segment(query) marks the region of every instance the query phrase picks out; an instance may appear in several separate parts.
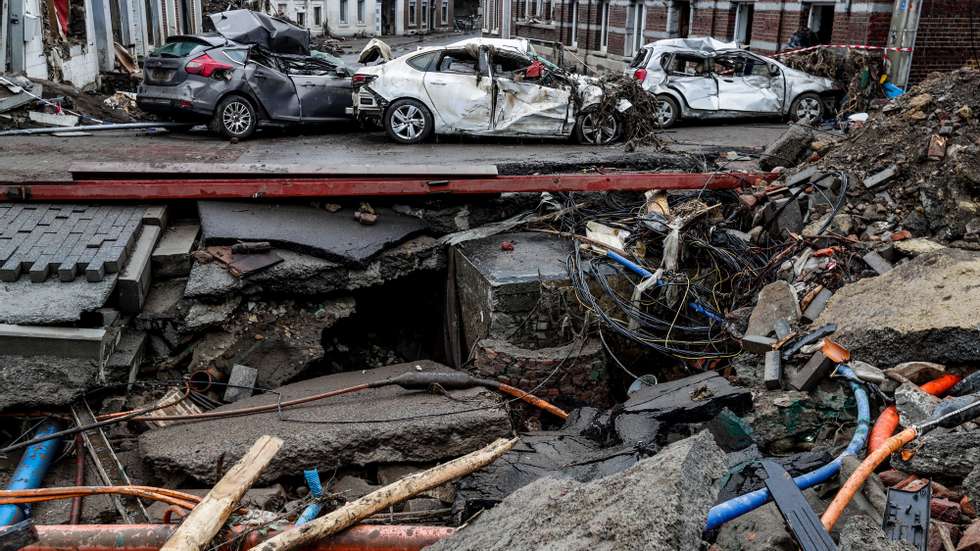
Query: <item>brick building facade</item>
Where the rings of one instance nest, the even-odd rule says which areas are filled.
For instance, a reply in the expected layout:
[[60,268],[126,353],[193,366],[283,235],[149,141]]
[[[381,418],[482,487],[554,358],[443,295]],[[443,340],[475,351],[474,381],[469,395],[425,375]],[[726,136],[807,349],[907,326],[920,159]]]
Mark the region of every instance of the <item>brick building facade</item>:
[[734,40],[754,51],[768,55],[785,49],[794,33],[804,25],[808,25],[821,43],[885,46],[896,40],[903,29],[891,29],[894,13],[902,11],[918,14],[918,38],[911,30],[917,48],[911,71],[914,80],[931,71],[959,67],[980,45],[980,0],[771,0],[482,0],[484,36],[530,38],[545,55],[554,55],[560,43],[563,62],[569,65],[585,63],[590,66],[612,71],[621,71],[642,45],[659,39],[692,36],[711,36],[724,40]]

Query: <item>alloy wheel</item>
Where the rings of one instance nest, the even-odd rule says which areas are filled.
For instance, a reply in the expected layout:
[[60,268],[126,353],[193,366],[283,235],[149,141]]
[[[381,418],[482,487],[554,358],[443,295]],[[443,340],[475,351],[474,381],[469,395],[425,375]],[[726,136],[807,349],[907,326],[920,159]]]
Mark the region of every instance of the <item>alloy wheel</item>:
[[605,145],[614,141],[618,133],[618,123],[615,117],[608,114],[603,116],[595,112],[584,115],[582,122],[582,135],[589,144],[596,145]]
[[399,137],[405,140],[414,140],[425,131],[425,119],[424,115],[420,109],[413,105],[400,105],[393,112],[391,118],[392,131]]
[[671,123],[674,117],[673,108],[669,102],[665,101],[658,101],[656,105],[656,110],[655,115],[658,126],[664,127]]
[[798,105],[796,114],[798,120],[805,121],[810,121],[818,119],[822,112],[821,106],[819,100],[815,98],[809,97],[801,100]]
[[237,135],[245,133],[252,124],[252,115],[249,107],[240,101],[235,101],[226,105],[225,109],[222,113],[222,121],[228,132]]

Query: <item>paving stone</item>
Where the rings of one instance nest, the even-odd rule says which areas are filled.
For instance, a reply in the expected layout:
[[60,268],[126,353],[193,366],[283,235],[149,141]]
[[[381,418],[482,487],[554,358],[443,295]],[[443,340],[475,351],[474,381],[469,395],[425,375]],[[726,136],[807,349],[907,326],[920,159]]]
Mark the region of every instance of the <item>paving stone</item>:
[[120,311],[131,314],[137,314],[141,311],[150,287],[151,279],[151,256],[161,232],[160,228],[156,226],[145,226],[135,248],[132,256],[122,272],[120,272],[118,286]]
[[200,226],[193,224],[179,224],[167,228],[153,252],[151,260],[154,277],[159,278],[167,278],[187,276],[191,271],[192,259],[190,254],[193,250],[197,237],[200,232]]

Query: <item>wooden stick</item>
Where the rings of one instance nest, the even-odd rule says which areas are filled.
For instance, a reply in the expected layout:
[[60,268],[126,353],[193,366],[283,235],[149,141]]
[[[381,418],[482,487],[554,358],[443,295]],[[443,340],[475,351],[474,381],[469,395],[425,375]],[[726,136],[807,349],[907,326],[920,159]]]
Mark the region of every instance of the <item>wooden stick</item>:
[[282,533],[253,548],[252,551],[286,551],[315,542],[337,533],[378,512],[420,493],[471,473],[491,463],[512,448],[518,442],[518,438],[509,440],[499,439],[486,447],[451,461],[419,473],[408,476],[371,493],[336,510],[299,527]]
[[192,511],[162,547],[160,551],[199,551],[209,544],[221,528],[229,516],[238,506],[241,499],[282,446],[284,442],[278,438],[266,435],[259,438],[251,448],[218,482]]

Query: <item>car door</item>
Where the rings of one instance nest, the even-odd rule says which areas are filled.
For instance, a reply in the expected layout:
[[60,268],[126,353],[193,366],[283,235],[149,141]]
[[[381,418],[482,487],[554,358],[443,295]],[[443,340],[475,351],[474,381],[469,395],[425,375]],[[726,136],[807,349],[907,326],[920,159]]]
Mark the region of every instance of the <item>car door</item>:
[[750,55],[740,53],[717,56],[714,63],[714,75],[718,82],[719,106],[720,110],[760,113],[769,113],[776,114],[782,112],[783,95],[782,76],[781,72],[774,74],[770,72],[771,66],[762,60]]
[[691,109],[707,111],[718,111],[718,89],[716,80],[710,74],[710,59],[706,56],[691,52],[677,52],[664,61],[664,66],[667,73],[666,85],[679,93]]
[[561,136],[569,133],[569,116],[573,110],[570,89],[559,87],[559,82],[549,76],[544,66],[516,53],[495,51],[491,65],[496,95],[494,105],[494,133],[504,135]]
[[440,120],[445,129],[444,133],[489,133],[492,129],[491,117],[493,93],[493,85],[487,66],[481,70],[479,56],[474,56],[474,52],[459,49],[443,51],[434,70],[427,71],[423,78],[424,89],[434,109],[434,116]]
[[246,67],[246,81],[268,115],[273,119],[279,120],[296,121],[300,119],[300,103],[294,83],[281,69],[278,60],[274,57],[256,48],[252,48],[249,53],[249,61]]
[[320,121],[345,118],[345,108],[352,106],[352,88],[350,76],[343,69],[339,70],[334,66],[324,61],[313,58],[297,57],[288,60],[289,76],[293,82],[299,99],[302,121]]

